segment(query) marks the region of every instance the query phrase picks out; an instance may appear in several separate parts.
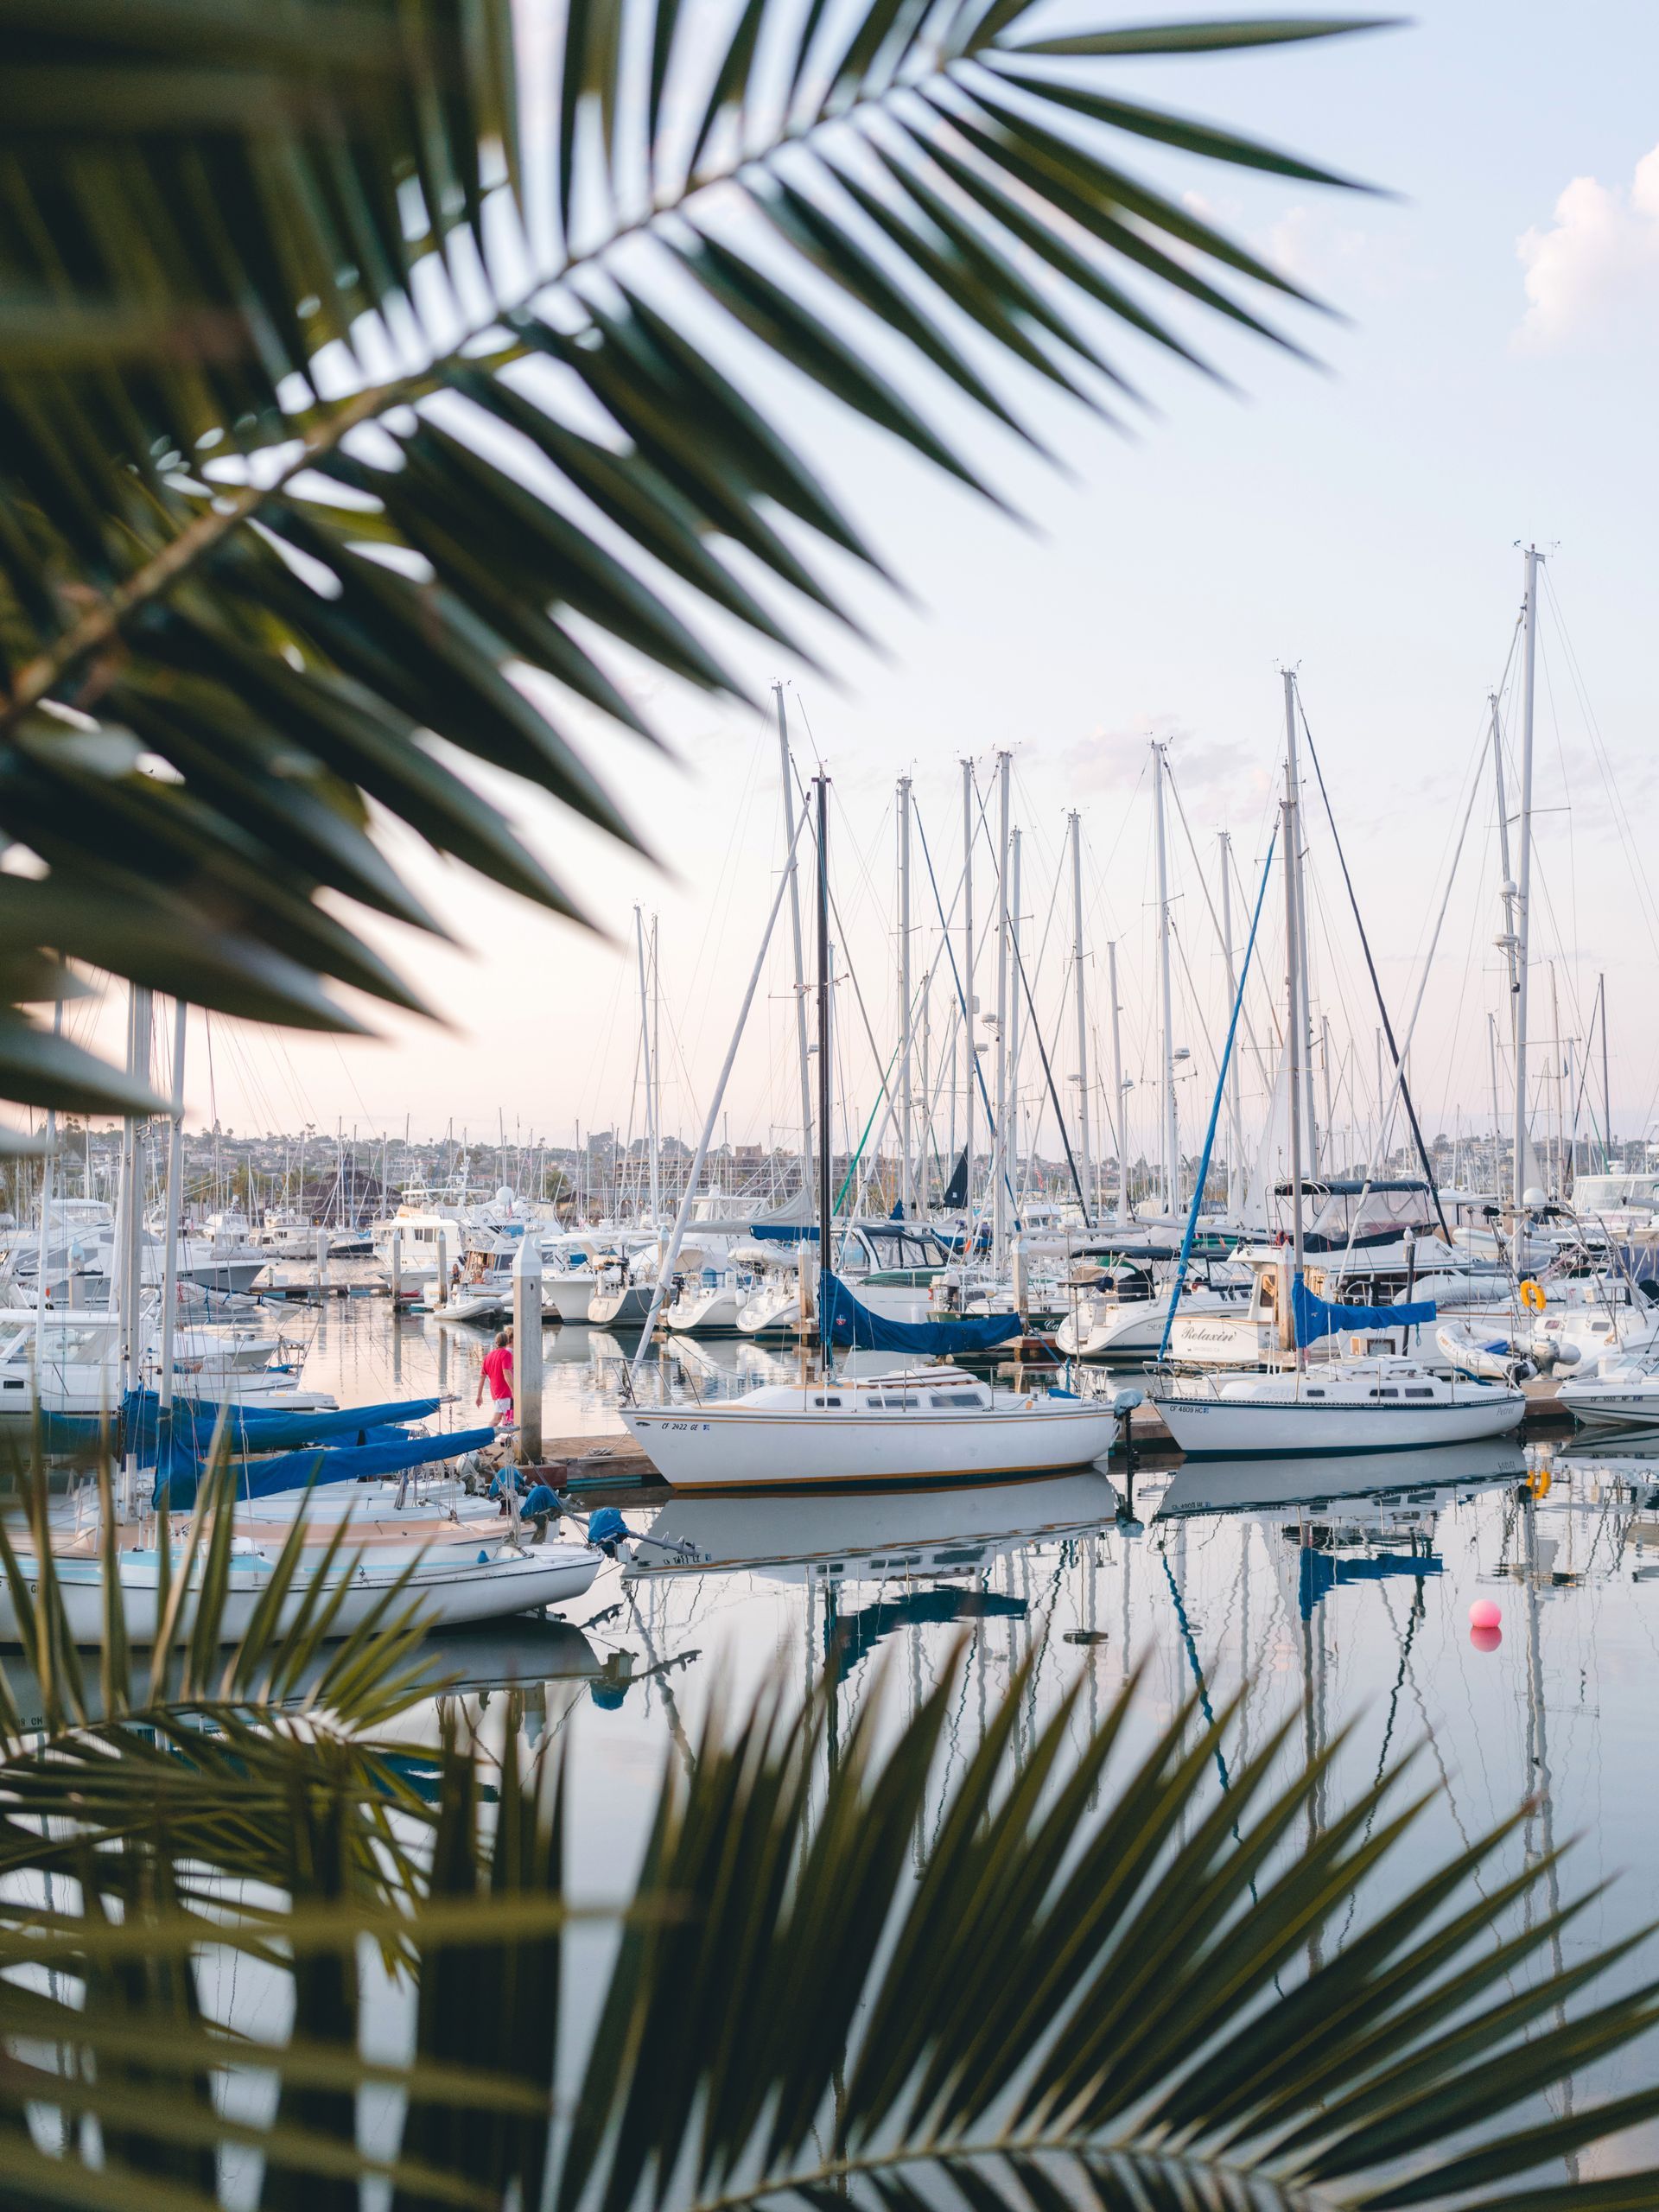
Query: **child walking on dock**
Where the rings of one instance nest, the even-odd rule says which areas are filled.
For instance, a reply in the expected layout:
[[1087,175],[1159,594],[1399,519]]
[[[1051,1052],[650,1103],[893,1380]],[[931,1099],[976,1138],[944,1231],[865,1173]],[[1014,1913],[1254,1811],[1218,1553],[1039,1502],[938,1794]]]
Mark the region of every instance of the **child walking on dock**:
[[481,1404],[486,1382],[493,1397],[493,1426],[499,1430],[512,1426],[514,1419],[512,1332],[510,1326],[498,1333],[493,1345],[483,1358],[475,1404]]

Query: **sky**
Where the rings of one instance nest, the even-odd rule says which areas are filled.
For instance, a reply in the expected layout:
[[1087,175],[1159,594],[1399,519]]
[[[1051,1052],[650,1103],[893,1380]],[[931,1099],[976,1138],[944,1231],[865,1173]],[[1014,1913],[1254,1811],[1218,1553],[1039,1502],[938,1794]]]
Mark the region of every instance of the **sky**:
[[[1486,1014],[1500,1007],[1496,803],[1478,762],[1492,689],[1514,730],[1512,645],[1526,539],[1548,550],[1537,717],[1535,1036],[1586,1039],[1598,975],[1605,973],[1614,1131],[1641,1135],[1659,1117],[1658,915],[1642,872],[1655,806],[1652,365],[1659,315],[1659,21],[1643,0],[1591,0],[1572,10],[1525,0],[1430,0],[1408,29],[1266,54],[1135,66],[1128,90],[1240,127],[1389,188],[1389,196],[1325,192],[1200,163],[1141,160],[1341,312],[1285,319],[1321,365],[1204,329],[1231,390],[1122,345],[1159,410],[1126,436],[1014,372],[1001,383],[1064,464],[1039,463],[872,340],[881,364],[922,391],[1026,521],[1012,522],[780,374],[762,387],[913,598],[825,563],[870,641],[806,622],[819,671],[722,634],[753,689],[785,683],[799,767],[830,771],[843,955],[882,1052],[894,1024],[893,784],[907,771],[946,904],[960,864],[960,761],[1010,750],[1027,941],[1046,943],[1034,987],[1059,1074],[1076,1066],[1061,1014],[1070,915],[1052,899],[1069,808],[1082,815],[1090,1052],[1107,1049],[1106,944],[1116,944],[1131,1148],[1150,1145],[1157,1058],[1148,738],[1164,737],[1197,861],[1176,827],[1171,863],[1183,1139],[1207,1112],[1222,1013],[1220,959],[1207,910],[1221,829],[1253,893],[1281,772],[1282,664],[1293,664],[1396,1027],[1409,1020],[1465,802],[1469,824],[1414,1037],[1412,1067],[1425,1121],[1446,1130],[1491,1125]],[[492,785],[599,925],[594,935],[530,910],[410,843],[391,842],[458,944],[379,931],[442,1021],[371,1020],[381,1038],[338,1042],[193,1020],[186,1078],[189,1117],[232,1126],[572,1140],[577,1126],[640,1130],[634,905],[658,917],[665,1125],[695,1136],[775,890],[781,842],[776,740],[768,716],[631,670],[624,678],[664,737],[661,752],[582,715],[587,749],[656,857],[648,864],[511,785]],[[1316,1017],[1331,1016],[1337,1119],[1362,1117],[1375,1085],[1375,1016],[1329,831],[1310,808]],[[769,961],[716,1136],[789,1141],[798,1121],[783,941]],[[849,984],[839,1000],[847,1114],[861,1122],[876,1083]],[[935,957],[925,879],[915,891],[918,970]],[[1274,977],[1274,900],[1264,922],[1258,1020]],[[1123,18],[1202,12],[1146,4]]]

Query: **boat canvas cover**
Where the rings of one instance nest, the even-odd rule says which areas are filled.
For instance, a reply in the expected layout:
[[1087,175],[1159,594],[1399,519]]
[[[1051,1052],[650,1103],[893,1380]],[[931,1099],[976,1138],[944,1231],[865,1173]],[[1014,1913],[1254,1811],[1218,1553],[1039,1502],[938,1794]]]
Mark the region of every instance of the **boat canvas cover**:
[[824,1337],[832,1344],[938,1358],[946,1354],[973,1355],[1023,1333],[1025,1325],[1019,1313],[951,1318],[927,1323],[906,1323],[887,1318],[861,1304],[842,1279],[826,1269],[820,1280],[821,1325]]
[[[442,1401],[434,1397],[355,1407],[301,1410],[175,1399],[171,1414],[173,1439],[209,1449],[222,1417],[230,1447],[240,1451],[276,1451],[330,1440],[367,1441],[366,1433],[426,1419],[436,1413]],[[127,1451],[140,1453],[155,1449],[160,1433],[159,1399],[154,1391],[130,1392],[123,1405]]]
[[1382,1307],[1336,1304],[1319,1297],[1299,1278],[1293,1287],[1292,1303],[1297,1344],[1304,1347],[1340,1330],[1392,1329],[1427,1324],[1436,1319],[1438,1308],[1433,1301],[1419,1301]]
[[[227,1462],[238,1498],[250,1498],[304,1487],[364,1480],[399,1472],[481,1448],[499,1439],[493,1427],[484,1427],[432,1436],[392,1435],[364,1446],[328,1448],[317,1447]],[[158,1459],[154,1501],[156,1510],[188,1510],[194,1505],[198,1486],[207,1471],[207,1462],[182,1442],[174,1442]]]

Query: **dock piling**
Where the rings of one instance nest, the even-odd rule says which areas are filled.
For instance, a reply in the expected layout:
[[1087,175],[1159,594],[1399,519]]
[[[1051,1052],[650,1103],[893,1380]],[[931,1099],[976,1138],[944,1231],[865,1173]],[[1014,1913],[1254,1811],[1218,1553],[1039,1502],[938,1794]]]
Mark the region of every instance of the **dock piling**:
[[512,1261],[514,1400],[518,1430],[518,1456],[521,1462],[539,1463],[543,1456],[543,1262],[539,1245],[533,1234],[527,1230]]

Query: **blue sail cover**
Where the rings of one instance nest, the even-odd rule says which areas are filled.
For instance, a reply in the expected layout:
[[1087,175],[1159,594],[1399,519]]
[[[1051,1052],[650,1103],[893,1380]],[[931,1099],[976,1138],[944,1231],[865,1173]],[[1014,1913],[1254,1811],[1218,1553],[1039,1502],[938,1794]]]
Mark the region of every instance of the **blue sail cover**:
[[[222,1414],[230,1448],[240,1451],[276,1451],[331,1439],[367,1443],[372,1431],[428,1418],[437,1411],[442,1401],[436,1397],[306,1412],[175,1398],[171,1414],[172,1440],[209,1449]],[[142,1457],[155,1451],[159,1435],[159,1399],[154,1391],[129,1392],[123,1406],[126,1450]]]
[[825,1338],[835,1345],[940,1357],[947,1354],[971,1356],[1023,1333],[1025,1325],[1018,1313],[977,1317],[954,1317],[931,1323],[913,1324],[889,1319],[861,1304],[841,1278],[826,1269],[820,1277],[820,1319]]
[[1297,1344],[1304,1347],[1340,1330],[1385,1330],[1426,1324],[1435,1319],[1438,1307],[1433,1301],[1420,1301],[1382,1307],[1335,1304],[1314,1295],[1299,1276],[1293,1287],[1292,1301]]
[[[259,1459],[229,1461],[238,1498],[258,1497],[315,1483],[319,1486],[390,1475],[480,1449],[498,1438],[492,1427],[424,1437],[382,1433],[382,1440],[365,1446],[297,1450]],[[156,1510],[187,1510],[194,1505],[199,1484],[207,1471],[207,1462],[182,1441],[169,1444],[158,1463],[154,1502]]]

